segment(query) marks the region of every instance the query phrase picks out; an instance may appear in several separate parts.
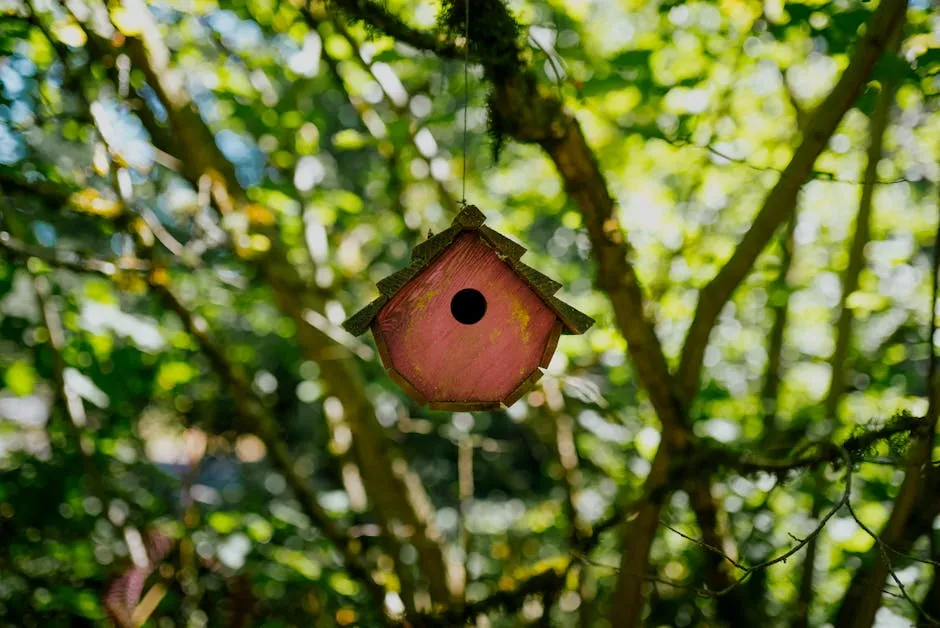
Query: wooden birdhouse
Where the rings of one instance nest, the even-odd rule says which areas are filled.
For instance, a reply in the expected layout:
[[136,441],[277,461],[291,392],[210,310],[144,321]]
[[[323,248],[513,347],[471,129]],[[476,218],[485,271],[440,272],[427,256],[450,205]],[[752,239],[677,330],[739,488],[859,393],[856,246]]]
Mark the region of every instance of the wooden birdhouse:
[[484,225],[485,216],[475,206],[468,206],[457,215],[451,227],[414,247],[411,265],[378,282],[379,297],[344,323],[346,330],[357,336],[371,328],[383,363],[392,378],[416,401],[439,410],[488,410],[511,405],[536,383],[555,351],[560,334],[582,334],[595,321],[553,296],[561,285],[519,261],[526,249]]

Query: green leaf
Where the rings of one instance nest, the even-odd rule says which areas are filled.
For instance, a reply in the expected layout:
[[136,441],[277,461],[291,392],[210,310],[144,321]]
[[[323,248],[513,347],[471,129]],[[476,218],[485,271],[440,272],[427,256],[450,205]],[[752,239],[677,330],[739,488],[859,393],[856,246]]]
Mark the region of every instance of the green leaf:
[[15,396],[23,396],[30,395],[33,391],[37,381],[37,374],[32,365],[24,361],[16,361],[7,369],[4,375],[4,380],[7,387]]
[[332,139],[333,145],[340,150],[354,150],[362,148],[370,141],[369,136],[363,134],[353,129],[345,129],[333,135]]
[[182,362],[169,362],[161,364],[156,379],[158,386],[163,389],[168,391],[180,385],[190,381],[199,374],[198,370],[188,363]]

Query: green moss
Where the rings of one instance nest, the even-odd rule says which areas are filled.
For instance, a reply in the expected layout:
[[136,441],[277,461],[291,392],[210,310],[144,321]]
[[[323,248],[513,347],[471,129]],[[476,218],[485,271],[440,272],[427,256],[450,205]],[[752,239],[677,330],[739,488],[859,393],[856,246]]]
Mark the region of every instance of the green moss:
[[[526,68],[521,60],[521,49],[519,42],[521,30],[503,0],[473,0],[470,5],[469,26],[470,53],[472,58],[479,60],[486,69],[489,79],[496,81],[519,73]],[[439,27],[451,37],[462,37],[467,33],[466,4],[469,0],[444,0],[438,18]]]
[[508,129],[503,121],[503,117],[498,114],[498,111],[491,91],[487,98],[487,131],[492,143],[492,156],[494,163],[498,163],[500,155],[506,143],[507,138],[510,134]]

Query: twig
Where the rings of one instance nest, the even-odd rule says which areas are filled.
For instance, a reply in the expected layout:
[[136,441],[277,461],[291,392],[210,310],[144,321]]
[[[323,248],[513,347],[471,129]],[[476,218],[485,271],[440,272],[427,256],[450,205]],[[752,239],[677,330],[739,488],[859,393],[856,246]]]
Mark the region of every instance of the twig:
[[[685,137],[671,138],[664,136],[661,132],[638,126],[630,126],[620,129],[626,133],[637,133],[645,138],[659,140],[678,148],[694,148],[705,151],[725,161],[746,167],[757,172],[769,172],[782,175],[786,171],[772,166],[761,166],[751,163],[745,159],[733,157],[711,143],[700,145]],[[805,179],[833,183],[851,185],[865,185],[865,179],[845,179],[827,171],[811,169]],[[875,183],[879,185],[892,185],[902,183],[912,183],[909,179],[902,177],[891,179],[876,179]]]
[[123,271],[128,272],[145,272],[150,269],[150,265],[147,261],[131,257],[125,257],[112,261],[80,257],[75,251],[64,251],[56,249],[29,245],[15,238],[7,232],[0,230],[0,248],[19,258],[37,258],[51,266],[79,272],[99,274],[110,278]]
[[[286,447],[278,434],[277,421],[263,410],[264,406],[255,396],[244,374],[228,361],[222,349],[213,341],[206,321],[191,313],[167,284],[164,273],[148,273],[147,280],[151,288],[180,319],[186,329],[194,338],[235,397],[237,408],[250,429],[265,443],[273,464],[284,476],[307,514],[325,537],[334,545],[349,573],[363,583],[380,610],[384,608],[385,589],[372,579],[368,569],[352,548],[351,540],[336,524],[319,503],[314,492],[296,472]],[[126,218],[130,191],[121,189],[113,162],[110,169],[112,186],[125,210],[120,213]],[[109,156],[115,154],[93,116],[94,127]],[[142,249],[149,252],[150,248],[138,230],[130,230]],[[84,94],[79,93],[90,114],[92,106]],[[54,47],[55,42],[47,31],[42,31]],[[62,59],[66,70],[69,65]],[[150,260],[148,268],[154,268]]]
[[[738,159],[730,156],[711,145],[699,146],[686,141],[677,140],[675,143],[703,149],[727,161],[744,166],[753,170],[767,172],[774,172],[779,174],[783,174],[784,170],[769,166],[757,166],[743,159]],[[829,172],[812,169],[806,179],[835,183],[851,185],[865,185],[867,181],[856,179],[843,179]],[[891,179],[879,179],[874,182],[880,185],[892,185],[900,183],[910,183],[909,179],[902,177]]]
[[[785,552],[775,557],[749,567],[740,563],[719,549],[684,534],[667,524],[663,524],[675,533],[708,550],[722,556],[730,563],[744,572],[741,576],[735,579],[726,587],[720,590],[706,592],[705,597],[721,597],[729,593],[758,571],[779,563],[784,562],[803,548],[824,529],[830,519],[845,505],[849,503],[852,475],[852,462],[848,453],[844,448],[840,448],[840,456],[845,466],[845,487],[841,499],[827,512],[814,529],[803,540],[791,535],[796,544]],[[695,588],[688,585],[684,585],[671,582],[666,583],[675,586],[682,586],[686,588]],[[619,568],[604,566],[619,571]]]
[[832,517],[845,505],[849,503],[851,491],[852,469],[852,462],[848,453],[844,448],[840,448],[840,453],[845,466],[845,487],[842,497],[836,505],[829,510],[812,532],[783,554],[748,568],[744,574],[725,589],[716,593],[720,596],[725,594],[742,583],[757,571],[785,561],[799,551],[821,532]]
[[698,545],[711,552],[718,554],[735,567],[746,572],[749,568],[737,561],[722,550],[700,540],[687,535],[679,530],[670,525],[661,519],[660,524],[674,533]]
[[925,618],[933,625],[940,625],[940,621],[928,614],[908,593],[904,585],[899,578],[894,570],[893,565],[888,555],[889,551],[910,559],[940,567],[937,562],[908,555],[898,551],[892,548],[882,541],[882,539],[860,520],[851,504],[849,500],[846,503],[848,511],[857,524],[873,539],[880,552],[882,559],[885,563],[888,572],[900,590],[900,595],[917,611],[919,615]]
[[896,29],[903,22],[907,7],[907,0],[887,0],[881,3],[868,21],[868,29],[860,39],[848,66],[829,95],[808,119],[802,140],[785,170],[769,193],[747,232],[725,264],[700,293],[698,305],[681,352],[682,356],[676,379],[683,388],[683,399],[690,399],[698,386],[708,339],[722,309],[752,268],[755,261],[783,221],[792,216],[800,190],[813,169],[815,163],[845,113],[854,102]]
[[538,39],[530,34],[528,38],[530,42],[534,43],[539,49],[547,57],[555,75],[554,79],[559,96],[561,99],[562,93],[562,71],[556,61],[555,56],[548,51],[538,40]]
[[[313,2],[308,2],[302,14],[309,28],[316,30],[322,22],[328,22],[337,34],[344,38],[354,51],[353,60],[379,83],[383,99],[394,114],[400,117],[409,115],[407,104],[396,103],[376,74],[375,66],[363,56],[361,47],[345,25],[326,12],[322,12],[312,8]],[[339,71],[337,61],[325,48],[322,55],[335,81],[368,128],[365,117],[368,112],[368,105],[353,95]],[[458,202],[439,179],[432,176],[439,197],[445,210],[455,215],[459,210]],[[408,123],[407,130],[409,139],[419,158],[430,168],[430,159],[426,158],[418,147],[417,136],[414,125]],[[391,151],[392,161],[398,161],[399,146],[393,144]]]

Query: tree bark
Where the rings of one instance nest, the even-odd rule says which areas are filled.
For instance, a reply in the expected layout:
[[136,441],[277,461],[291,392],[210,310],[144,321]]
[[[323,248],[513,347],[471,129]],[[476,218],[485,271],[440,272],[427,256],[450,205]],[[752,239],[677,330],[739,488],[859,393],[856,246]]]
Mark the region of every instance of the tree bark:
[[[295,322],[298,342],[307,358],[318,363],[328,391],[341,402],[345,420],[349,422],[353,436],[352,446],[369,499],[373,502],[376,515],[386,534],[402,543],[412,543],[417,550],[420,567],[433,602],[445,603],[455,599],[441,538],[434,523],[433,509],[419,479],[402,457],[394,452],[365,393],[363,381],[354,357],[350,352],[308,321],[308,312],[322,311],[324,295],[304,281],[288,258],[275,227],[253,222],[252,233],[267,237],[270,249],[257,260],[280,309]],[[134,66],[141,70],[166,110],[172,133],[178,144],[183,176],[196,186],[203,176],[210,176],[212,200],[222,213],[244,211],[251,203],[236,177],[234,168],[217,147],[212,134],[201,118],[177,73],[170,65],[170,55],[151,16],[147,15],[140,38],[127,37],[125,50]]]
[[761,410],[763,414],[763,429],[761,437],[765,442],[776,432],[776,420],[778,408],[778,394],[782,354],[789,313],[789,304],[791,289],[788,278],[795,248],[795,230],[797,223],[797,217],[795,213],[787,223],[786,234],[781,243],[781,263],[776,280],[771,287],[770,294],[772,323],[768,346],[768,362],[761,393]]
[[698,307],[685,341],[677,376],[683,399],[691,399],[698,387],[704,354],[712,330],[720,313],[782,222],[793,215],[800,189],[810,174],[817,158],[825,147],[844,115],[856,100],[875,65],[906,13],[907,0],[884,0],[867,23],[868,30],[860,40],[848,66],[829,95],[807,120],[803,139],[789,163],[768,195],[749,229],[728,261],[700,293]]
[[[940,500],[937,496],[940,485],[940,473],[933,467],[931,458],[940,408],[940,377],[934,340],[936,329],[936,310],[940,269],[940,225],[938,225],[933,251],[934,259],[928,340],[930,351],[928,375],[928,407],[924,423],[914,434],[904,479],[888,520],[879,537],[884,545],[899,552],[906,553],[923,534],[932,532],[933,521],[940,510]],[[891,552],[884,552],[877,541],[863,560],[863,565],[854,575],[838,609],[834,623],[837,628],[869,628],[881,603],[884,581],[893,567],[885,560],[894,558]]]
[[[870,240],[871,222],[875,185],[878,178],[877,169],[883,153],[884,136],[889,123],[891,106],[896,88],[894,80],[883,85],[871,118],[867,159],[858,213],[856,218],[854,236],[851,244],[848,264],[843,274],[836,330],[836,343],[829,362],[831,377],[824,405],[824,421],[828,433],[837,422],[837,411],[845,390],[848,351],[851,345],[854,319],[853,312],[848,306],[848,300],[858,287],[860,274],[865,264],[865,249]],[[794,628],[807,628],[812,601],[815,567],[819,537],[815,535],[807,546],[795,615],[793,623]],[[819,517],[827,485],[823,473],[817,470],[814,474],[814,489],[811,518]],[[897,52],[903,20],[893,34],[889,54],[893,55]]]

